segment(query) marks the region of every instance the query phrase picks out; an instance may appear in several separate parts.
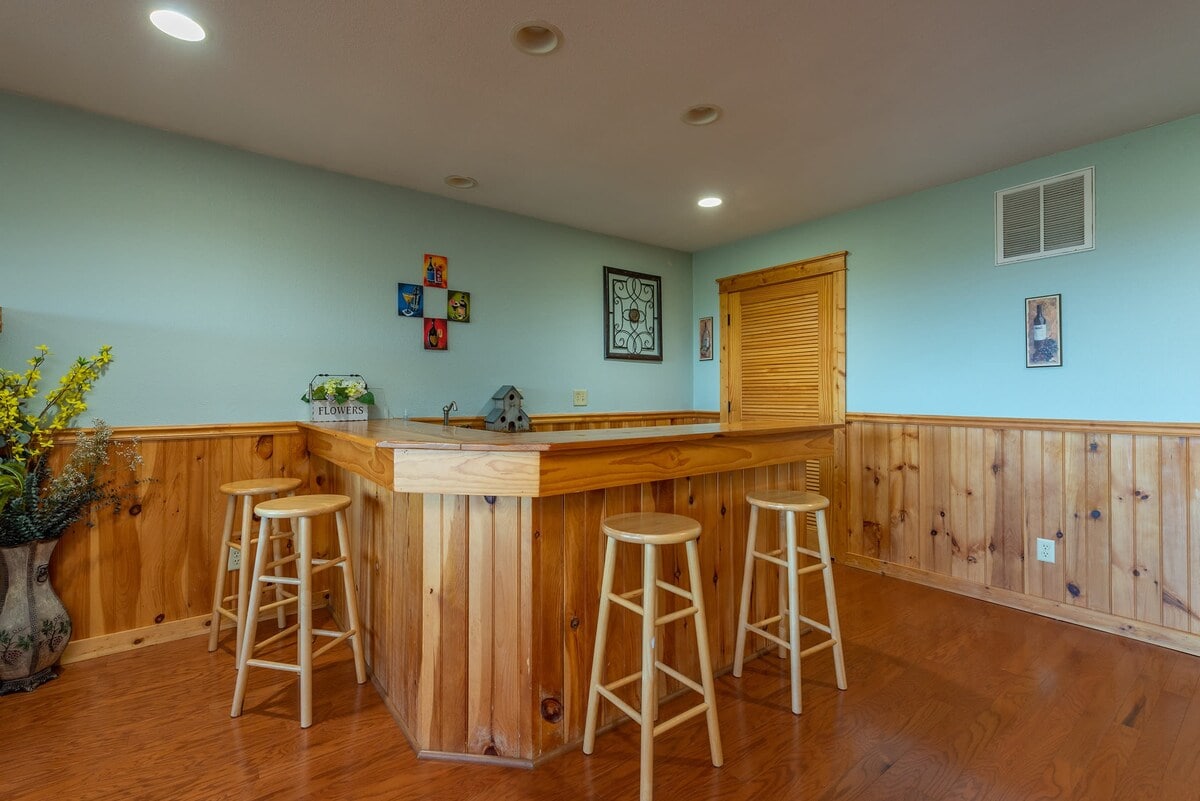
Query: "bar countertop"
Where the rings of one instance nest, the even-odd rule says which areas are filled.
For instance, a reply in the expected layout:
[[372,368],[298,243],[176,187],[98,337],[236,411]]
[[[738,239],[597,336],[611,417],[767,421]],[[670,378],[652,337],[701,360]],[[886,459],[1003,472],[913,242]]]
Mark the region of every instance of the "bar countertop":
[[303,423],[311,453],[396,492],[471,495],[538,497],[785,463],[801,458],[810,459],[834,456],[834,433],[843,427],[837,423],[762,422],[730,424],[723,423],[519,433],[497,432],[402,420],[372,420],[347,423]]
[[363,446],[389,449],[422,450],[543,452],[649,445],[667,442],[679,443],[732,438],[755,437],[803,432],[821,432],[841,429],[841,423],[796,423],[781,421],[734,423],[715,423],[645,427],[511,433],[441,425],[401,419],[377,419],[363,422],[331,423],[300,423],[306,429]]

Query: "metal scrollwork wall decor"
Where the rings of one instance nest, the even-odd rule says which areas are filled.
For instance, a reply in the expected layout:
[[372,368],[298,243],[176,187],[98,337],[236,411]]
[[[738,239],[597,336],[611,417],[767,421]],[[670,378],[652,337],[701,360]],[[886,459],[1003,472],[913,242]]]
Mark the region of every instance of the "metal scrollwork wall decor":
[[604,271],[605,344],[605,359],[615,359],[663,362],[662,338],[662,326],[661,277],[623,270],[605,266]]

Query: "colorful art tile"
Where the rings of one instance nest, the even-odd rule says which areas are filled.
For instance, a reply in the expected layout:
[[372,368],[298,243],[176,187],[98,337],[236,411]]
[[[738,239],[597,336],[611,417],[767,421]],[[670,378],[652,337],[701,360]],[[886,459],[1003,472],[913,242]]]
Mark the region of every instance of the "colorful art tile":
[[448,288],[448,259],[443,256],[426,253],[424,257],[424,285],[431,287]]
[[424,337],[424,349],[429,350],[448,350],[447,320],[439,318],[426,318],[423,323]]
[[450,291],[448,296],[447,313],[447,319],[451,321],[462,322],[466,323],[470,321],[470,292]]
[[399,316],[418,318],[423,317],[424,312],[423,305],[423,297],[424,291],[421,285],[402,283],[398,283],[398,312]]

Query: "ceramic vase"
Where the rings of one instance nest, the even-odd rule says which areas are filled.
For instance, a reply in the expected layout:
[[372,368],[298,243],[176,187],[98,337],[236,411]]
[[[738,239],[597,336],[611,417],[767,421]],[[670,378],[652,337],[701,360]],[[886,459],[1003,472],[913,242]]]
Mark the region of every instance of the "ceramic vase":
[[35,541],[12,547],[0,547],[0,695],[21,691],[29,691],[56,677],[54,667],[64,651],[71,636],[71,622],[66,609],[51,586],[49,567],[50,558],[58,539]]

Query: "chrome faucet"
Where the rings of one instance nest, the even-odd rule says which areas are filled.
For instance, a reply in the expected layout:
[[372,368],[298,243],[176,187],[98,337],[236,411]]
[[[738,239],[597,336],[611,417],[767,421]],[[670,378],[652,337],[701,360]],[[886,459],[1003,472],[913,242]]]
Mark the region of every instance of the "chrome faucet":
[[442,407],[443,415],[443,424],[446,428],[450,426],[450,412],[459,410],[458,409],[456,402],[452,400],[448,405]]

